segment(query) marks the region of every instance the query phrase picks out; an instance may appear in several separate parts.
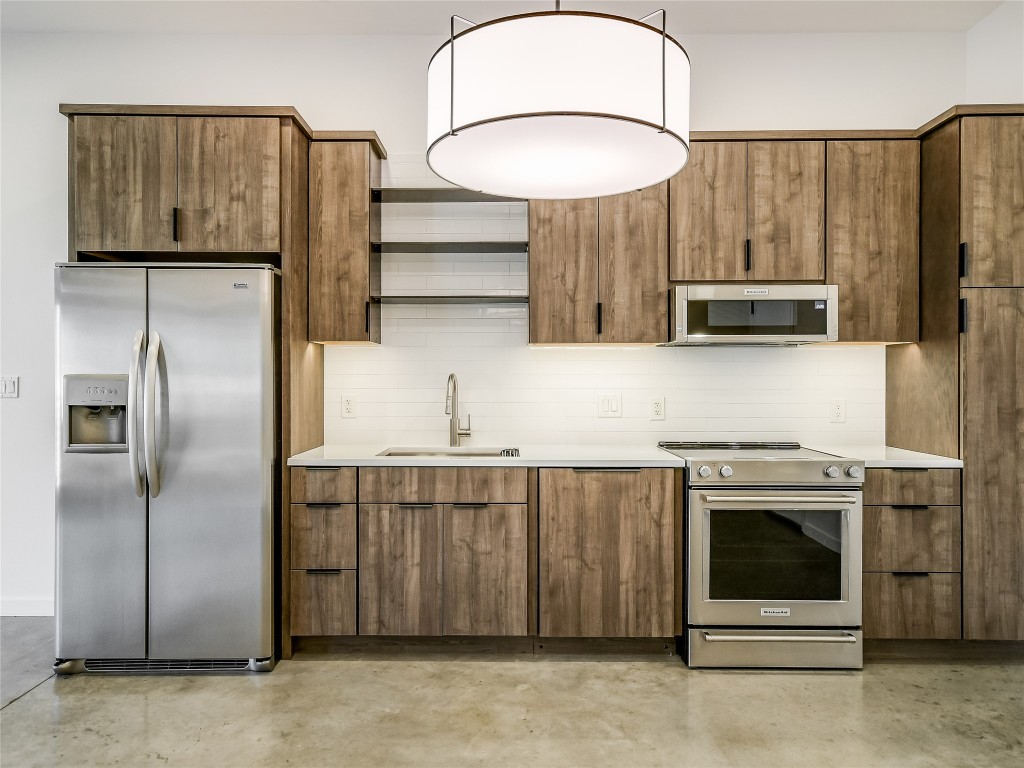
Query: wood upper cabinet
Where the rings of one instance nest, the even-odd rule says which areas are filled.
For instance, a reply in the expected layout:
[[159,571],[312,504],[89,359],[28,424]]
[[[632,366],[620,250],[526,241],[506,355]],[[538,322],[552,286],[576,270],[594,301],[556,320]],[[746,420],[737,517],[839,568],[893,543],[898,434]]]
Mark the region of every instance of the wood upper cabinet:
[[657,343],[666,341],[668,330],[667,220],[668,184],[662,183],[639,191],[602,198],[599,202],[598,262],[599,266],[599,302],[601,314],[600,341],[614,343]]
[[671,180],[670,254],[670,279],[674,281],[823,281],[824,272],[825,146],[822,141],[765,141],[761,142],[692,142],[689,164]]
[[380,158],[366,141],[313,141],[310,148],[310,218],[309,339],[316,341],[363,341],[380,342],[380,304],[370,299],[380,294],[380,258],[371,253],[371,241],[380,237],[380,204],[371,201],[371,189],[380,184]]
[[194,252],[275,252],[280,250],[280,171],[281,165],[280,120],[273,118],[201,117],[178,117],[178,206],[181,212],[179,250]]
[[556,637],[665,637],[673,635],[674,587],[673,470],[664,469],[632,469],[592,471],[567,469],[543,469],[539,471],[540,549],[540,635]]
[[71,208],[75,251],[280,252],[281,248],[281,119],[266,117],[158,117],[139,115],[74,115],[71,126]]
[[442,635],[442,519],[440,507],[435,505],[361,504],[358,513],[358,540],[359,544],[358,595],[359,633],[369,635]]
[[975,287],[1024,286],[1024,116],[966,117],[961,121],[960,205],[961,239],[967,252],[966,273],[961,280],[961,285]]
[[910,140],[866,140],[862,141],[830,141],[827,145],[827,190],[826,283],[839,285],[839,340],[859,342],[910,342],[918,340],[918,264],[920,157],[919,142]]
[[771,141],[748,143],[747,196],[748,237],[751,241],[749,279],[759,281],[779,280],[820,281],[824,279],[825,145],[819,141]]
[[530,341],[534,343],[581,343],[598,341],[596,316],[598,289],[598,199],[578,200],[530,200],[529,205],[529,287]]
[[670,279],[676,281],[733,281],[746,279],[745,265],[747,192],[746,176],[747,146],[745,142],[692,142],[687,166],[670,180]]
[[964,639],[1024,640],[1024,471],[1020,468],[1024,450],[1024,348],[1024,289],[991,288],[962,290],[966,305],[966,332],[961,335],[960,359],[961,447],[963,462],[963,517]]
[[95,116],[81,115],[75,117],[71,125],[71,203],[74,223],[74,251],[173,251],[177,249],[174,228],[174,209],[177,197],[176,117]]
[[667,339],[667,219],[668,191],[667,182],[643,190],[598,199],[530,201],[530,342],[535,343],[656,343]]

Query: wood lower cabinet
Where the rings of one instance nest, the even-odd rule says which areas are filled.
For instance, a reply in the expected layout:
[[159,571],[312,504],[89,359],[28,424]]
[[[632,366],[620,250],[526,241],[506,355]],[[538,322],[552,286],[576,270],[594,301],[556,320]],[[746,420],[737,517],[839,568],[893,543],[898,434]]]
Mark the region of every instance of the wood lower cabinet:
[[372,188],[380,184],[381,159],[368,141],[312,141],[310,148],[310,226],[309,339],[317,341],[367,341],[379,343],[381,338],[381,306],[373,298],[381,293],[381,274],[380,255],[372,252],[371,241],[380,239],[380,203],[371,201]]
[[290,552],[292,569],[355,569],[357,565],[356,553],[357,543],[356,504],[292,504],[291,509],[291,525]]
[[868,468],[865,473],[865,481],[863,487],[864,500],[865,505],[959,505],[961,500],[961,470],[953,468]]
[[632,469],[592,471],[567,469],[540,469],[539,474],[540,608],[539,635],[555,637],[667,637],[673,634],[674,541],[673,512],[673,470],[664,469]]
[[531,200],[529,208],[530,251],[530,343],[655,343],[667,340],[668,328],[667,228],[668,182],[637,191],[598,199],[574,200]]
[[458,505],[446,504],[443,513],[443,631],[445,635],[472,635],[495,636],[526,635],[528,627],[527,562],[527,505]]
[[961,335],[961,441],[964,466],[963,474],[965,639],[1024,640],[1024,413],[1024,288],[963,289],[962,295],[966,305],[966,330]]
[[961,572],[961,510],[959,506],[917,506],[905,507],[883,506],[865,506],[863,518],[863,571],[868,572]]
[[440,505],[361,504],[359,508],[359,633],[369,635],[442,635],[442,517]]
[[920,163],[920,145],[914,140],[828,141],[827,146],[827,188],[826,283],[839,285],[839,340],[850,342],[910,342],[918,340],[918,238]]
[[70,112],[71,226],[74,252],[151,251],[205,253],[233,252],[254,253],[282,251],[282,168],[282,124],[291,125],[291,118],[214,116],[195,117],[128,114],[81,114]]
[[960,639],[961,611],[961,586],[959,573],[865,573],[863,593],[863,629],[865,638],[894,639]]
[[291,576],[290,595],[290,618],[291,634],[297,636],[356,635],[356,574],[355,570],[313,569],[294,571]]

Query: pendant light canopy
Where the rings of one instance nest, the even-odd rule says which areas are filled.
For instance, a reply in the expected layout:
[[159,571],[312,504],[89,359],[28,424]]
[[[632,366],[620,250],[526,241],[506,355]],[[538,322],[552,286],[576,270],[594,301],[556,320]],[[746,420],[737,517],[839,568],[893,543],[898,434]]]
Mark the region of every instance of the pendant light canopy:
[[688,161],[690,64],[685,50],[663,31],[640,21],[605,14],[558,10],[510,16],[483,23],[456,34],[452,17],[452,37],[431,57],[427,75],[428,164],[437,175],[462,187],[497,195],[541,199],[592,198],[645,188],[675,175]]

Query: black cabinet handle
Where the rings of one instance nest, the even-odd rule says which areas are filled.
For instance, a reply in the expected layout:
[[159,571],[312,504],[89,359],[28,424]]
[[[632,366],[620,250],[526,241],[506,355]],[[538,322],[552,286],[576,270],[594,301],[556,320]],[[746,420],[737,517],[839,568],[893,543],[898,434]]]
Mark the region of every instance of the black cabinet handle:
[[918,472],[927,472],[930,470],[926,467],[895,467],[890,469],[893,472],[911,473]]
[[365,309],[365,331],[368,335],[370,331],[370,302],[366,300]]
[[745,271],[751,271],[752,267],[752,263],[751,240],[747,239],[745,242]]
[[959,245],[958,274],[962,279],[967,276],[968,268],[968,244],[962,241]]
[[597,333],[599,336],[602,332],[603,318],[603,311],[602,303],[598,301],[597,306]]
[[896,571],[891,574],[896,577],[917,578],[925,578],[929,576],[929,572],[907,571]]
[[929,505],[898,504],[892,504],[890,508],[901,510],[925,510],[929,509]]
[[483,508],[489,506],[488,503],[453,503],[452,506],[456,508]]
[[180,242],[181,238],[180,228],[181,230],[181,218],[180,213],[181,209],[175,206],[172,210],[172,237],[174,242]]
[[960,298],[958,304],[958,329],[959,333],[966,333],[968,320],[967,313],[967,302],[966,298]]
[[306,573],[310,575],[328,575],[339,574],[341,573],[341,569],[306,569]]

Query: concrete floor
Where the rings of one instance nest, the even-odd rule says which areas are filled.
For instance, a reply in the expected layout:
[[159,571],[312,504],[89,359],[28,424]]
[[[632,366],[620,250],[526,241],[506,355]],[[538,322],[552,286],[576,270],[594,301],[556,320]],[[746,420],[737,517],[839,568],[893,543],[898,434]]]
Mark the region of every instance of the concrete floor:
[[[679,660],[502,656],[427,658],[364,656],[348,659],[313,657],[284,662],[267,675],[179,676],[81,676],[47,679],[0,711],[0,762],[4,766],[152,765],[171,766],[608,766],[1021,766],[1024,762],[1024,663],[872,663],[862,672],[689,671]],[[4,632],[4,678],[11,647]]]

